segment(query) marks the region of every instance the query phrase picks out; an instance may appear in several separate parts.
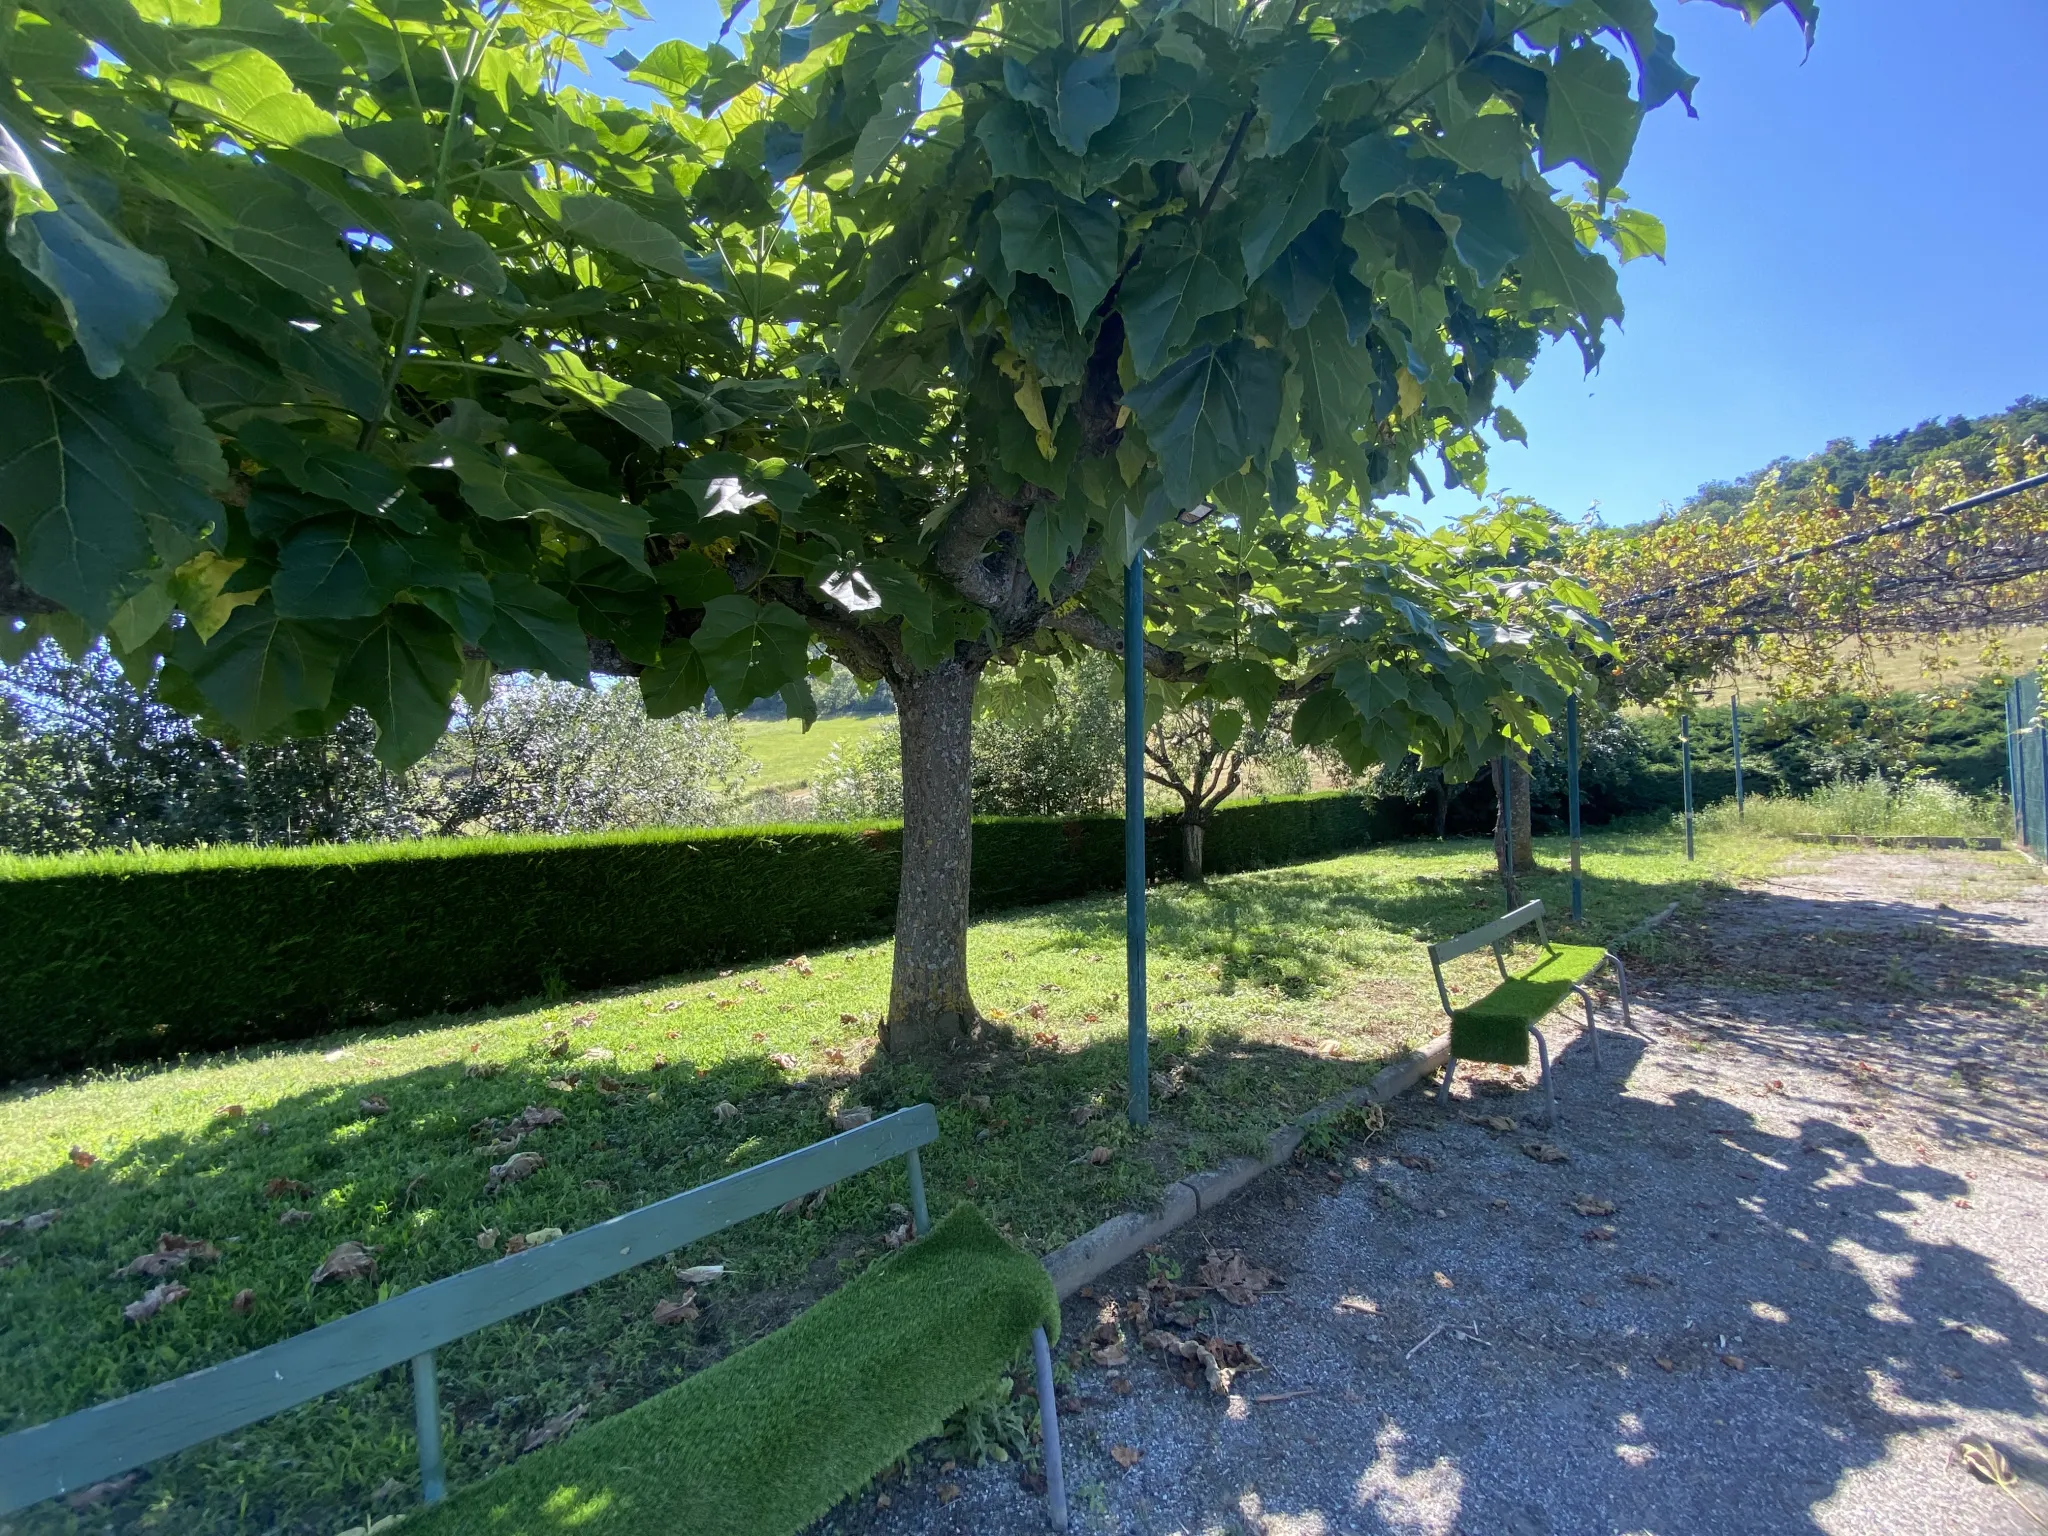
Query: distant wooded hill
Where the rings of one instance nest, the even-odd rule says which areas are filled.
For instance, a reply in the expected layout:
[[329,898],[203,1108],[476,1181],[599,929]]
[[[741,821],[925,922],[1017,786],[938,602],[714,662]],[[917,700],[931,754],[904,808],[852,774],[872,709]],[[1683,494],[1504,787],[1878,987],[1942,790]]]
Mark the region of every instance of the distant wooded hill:
[[2036,435],[2048,441],[2048,400],[2027,394],[2002,413],[1979,417],[1953,416],[1944,422],[1930,419],[1899,433],[1875,437],[1864,448],[1847,438],[1832,440],[1822,451],[1802,459],[1783,457],[1737,480],[1706,482],[1683,504],[1679,514],[1725,520],[1747,504],[1759,483],[1774,470],[1782,473],[1784,488],[1795,491],[1818,485],[1833,485],[1840,505],[1847,507],[1873,476],[1902,476],[1931,459],[1961,460],[1973,474],[1989,473],[1996,449]]

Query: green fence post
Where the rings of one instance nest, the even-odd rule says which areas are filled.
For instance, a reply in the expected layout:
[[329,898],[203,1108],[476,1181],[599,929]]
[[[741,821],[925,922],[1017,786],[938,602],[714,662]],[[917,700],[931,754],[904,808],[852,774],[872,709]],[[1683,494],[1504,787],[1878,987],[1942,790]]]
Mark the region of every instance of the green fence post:
[[1583,920],[1583,902],[1581,872],[1580,736],[1578,697],[1572,694],[1567,703],[1567,748],[1568,824],[1570,843],[1571,912],[1574,923]]
[[1125,571],[1124,701],[1125,717],[1125,813],[1129,1115],[1130,1124],[1141,1128],[1147,1124],[1149,1080],[1146,993],[1146,839],[1143,760],[1144,730],[1144,680],[1143,555],[1135,551]]
[[1694,859],[1694,823],[1691,756],[1690,749],[1690,714],[1681,715],[1681,746],[1683,809],[1685,832],[1686,857],[1689,862]]
[[428,1350],[414,1357],[412,1363],[415,1391],[416,1434],[422,1479],[422,1496],[425,1503],[433,1505],[446,1497],[445,1469],[440,1434],[438,1385],[434,1351]]

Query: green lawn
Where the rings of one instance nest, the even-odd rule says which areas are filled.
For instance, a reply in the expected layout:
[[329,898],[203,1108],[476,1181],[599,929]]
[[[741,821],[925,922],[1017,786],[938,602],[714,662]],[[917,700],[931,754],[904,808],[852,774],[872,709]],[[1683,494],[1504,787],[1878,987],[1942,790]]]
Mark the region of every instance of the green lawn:
[[[1502,907],[1483,842],[1408,845],[1154,892],[1150,979],[1155,1066],[1171,1089],[1142,1136],[1124,1125],[1122,902],[1107,896],[990,918],[969,939],[978,1002],[1007,1036],[936,1069],[876,1060],[870,1046],[890,975],[887,942],[545,1006],[518,1006],[152,1070],[89,1076],[0,1095],[0,1219],[61,1209],[47,1229],[0,1238],[0,1433],[38,1422],[287,1336],[394,1292],[487,1261],[478,1234],[571,1230],[819,1138],[834,1108],[938,1103],[943,1137],[925,1156],[934,1216],[970,1198],[1021,1246],[1044,1253],[1187,1171],[1256,1147],[1270,1130],[1437,1032],[1441,1023],[1420,942],[1472,927]],[[761,1217],[677,1259],[729,1266],[727,1278],[701,1289],[702,1317],[668,1328],[652,1323],[654,1303],[679,1291],[667,1263],[655,1263],[475,1336],[440,1356],[452,1478],[460,1485],[510,1460],[540,1425],[581,1407],[592,1420],[619,1411],[777,1324],[880,1254],[906,1195],[900,1163],[837,1187],[814,1214]],[[116,1506],[116,1519],[136,1530],[323,1536],[406,1506],[416,1495],[408,1389],[396,1376],[372,1381],[167,1462]],[[1672,833],[1589,838],[1587,937],[1618,933],[1668,902],[1773,866],[1788,845],[1710,837],[1689,867]],[[169,1231],[217,1243],[223,1256],[179,1275],[190,1296],[140,1325],[121,1316],[150,1282],[109,1276]],[[493,1196],[485,1185],[497,1129],[531,1104],[566,1114],[524,1141],[546,1166]],[[344,1240],[376,1248],[377,1277],[308,1287],[315,1265]],[[19,1536],[102,1529],[108,1509],[73,1515],[58,1504],[14,1518]],[[1524,883],[1563,911],[1566,882],[1555,872]]]
[[806,732],[799,720],[764,721],[740,720],[735,724],[744,750],[761,765],[748,781],[749,791],[788,791],[803,788],[835,744],[844,743],[850,746],[869,735],[894,716],[848,716],[819,720]]

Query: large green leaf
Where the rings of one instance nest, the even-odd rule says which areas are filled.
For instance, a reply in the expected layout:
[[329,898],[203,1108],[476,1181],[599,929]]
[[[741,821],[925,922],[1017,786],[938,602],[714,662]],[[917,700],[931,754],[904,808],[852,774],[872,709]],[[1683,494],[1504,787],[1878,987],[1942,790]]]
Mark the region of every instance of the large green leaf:
[[544,515],[588,534],[638,568],[646,570],[645,541],[649,524],[645,510],[614,497],[606,497],[573,485],[532,456],[517,457],[491,451],[469,442],[448,442],[442,445],[444,466],[453,470],[461,482],[465,501],[483,518],[506,521]]
[[383,203],[385,226],[414,259],[430,270],[486,295],[503,293],[507,283],[501,262],[489,242],[476,232],[463,227],[446,205],[421,197],[389,197]]
[[1269,165],[1261,165],[1244,191],[1248,208],[1241,226],[1240,240],[1245,272],[1252,278],[1264,273],[1282,251],[1330,206],[1336,186],[1336,162],[1327,144],[1319,141]]
[[1050,111],[1055,140],[1073,155],[1085,154],[1094,135],[1116,118],[1121,94],[1115,49],[1079,53],[1058,75],[1056,98]]
[[1468,172],[1453,179],[1434,194],[1433,201],[1438,210],[1456,222],[1451,241],[1460,259],[1473,269],[1482,283],[1490,286],[1528,248],[1529,236],[1520,211],[1506,187],[1490,177]]
[[1607,187],[1618,185],[1629,163],[1644,109],[1631,98],[1627,66],[1596,44],[1589,43],[1566,48],[1550,71],[1549,109],[1541,137],[1541,168],[1547,172],[1569,161],[1578,163]]
[[1424,164],[1411,154],[1412,138],[1374,131],[1348,145],[1344,152],[1346,168],[1340,183],[1352,210],[1361,214],[1381,199],[1420,189],[1424,184]]
[[858,188],[876,176],[894,154],[920,114],[921,82],[913,78],[892,85],[883,93],[880,108],[861,130],[851,157],[853,187]]
[[626,384],[592,368],[575,352],[559,346],[543,351],[510,342],[500,346],[500,360],[531,372],[534,376],[580,399],[615,420],[658,449],[675,445],[675,431],[669,406],[650,391]]
[[283,68],[259,49],[244,47],[195,58],[186,63],[184,74],[165,82],[169,93],[257,143],[289,148],[335,165],[373,183],[393,183],[391,173],[376,157],[348,142],[337,119],[299,91]]
[[1263,151],[1268,156],[1280,156],[1290,149],[1314,128],[1323,102],[1333,85],[1349,73],[1338,50],[1321,37],[1308,36],[1292,39],[1277,59],[1258,76],[1258,101],[1267,126]]
[[623,257],[646,269],[688,281],[697,279],[686,248],[675,234],[615,198],[589,193],[558,194],[542,187],[528,190],[529,198],[568,232],[591,245]]
[[1015,189],[997,205],[995,214],[1001,233],[1002,257],[1013,271],[1040,274],[1073,303],[1077,317],[1091,316],[1116,278],[1119,250],[1119,225],[1116,213],[1106,197],[1081,203],[1041,183],[1029,182]]
[[1080,496],[1068,496],[1057,501],[1041,503],[1032,508],[1025,527],[1025,549],[1027,568],[1042,597],[1050,600],[1054,581],[1084,540],[1089,525],[1090,513],[1088,502]]
[[288,726],[295,717],[327,710],[346,642],[334,628],[285,620],[266,597],[236,608],[211,639],[202,643],[191,625],[179,631],[170,657],[203,698],[209,711],[244,739],[263,739]]
[[376,757],[389,769],[402,771],[426,755],[446,730],[452,702],[462,677],[463,655],[452,632],[424,608],[402,604],[380,615],[345,663],[336,684],[336,701],[361,706],[377,725]]
[[290,619],[363,619],[380,613],[410,581],[411,562],[404,545],[387,522],[371,517],[326,518],[298,526],[280,547],[277,570],[271,581],[271,596],[280,617]]
[[1354,430],[1371,421],[1374,370],[1367,347],[1352,344],[1337,302],[1326,299],[1315,322],[1293,333],[1289,339],[1303,387],[1301,414],[1303,430],[1317,458],[1361,487],[1370,487],[1371,477],[1364,452],[1355,441]]
[[716,691],[723,711],[736,714],[758,699],[775,695],[791,682],[806,675],[810,631],[804,620],[787,608],[775,603],[763,604],[742,593],[713,598],[705,606],[703,622],[690,641],[702,660],[711,687]]
[[1526,191],[1519,200],[1530,242],[1520,261],[1520,268],[1533,296],[1559,303],[1597,329],[1603,320],[1621,318],[1622,306],[1613,269],[1603,260],[1578,244],[1569,217],[1539,190]]
[[1122,79],[1116,118],[1096,131],[1089,143],[1088,163],[1092,174],[1105,183],[1133,162],[1200,161],[1217,142],[1233,115],[1233,106],[1220,81],[1164,55],[1156,56],[1151,71]]
[[571,682],[586,683],[589,677],[589,649],[574,606],[566,598],[526,576],[495,572],[490,579],[494,618],[481,639],[482,648],[499,670],[541,673]]
[[1138,378],[1150,378],[1187,345],[1201,319],[1241,304],[1246,290],[1235,259],[1236,251],[1226,244],[1220,252],[1204,244],[1198,228],[1176,222],[1154,227],[1145,238],[1141,258],[1125,280],[1118,299]]
[[218,154],[180,155],[140,140],[133,147],[135,169],[149,189],[177,208],[196,232],[281,285],[313,302],[316,315],[339,314],[359,307],[358,279],[335,231],[322,222],[301,190],[281,174],[244,158]]
[[178,542],[194,540],[221,515],[219,507],[185,468],[160,406],[142,383],[127,375],[97,379],[79,353],[54,354],[34,333],[0,337],[0,522],[14,538],[22,581],[99,630],[154,560],[187,557]]
[[650,719],[670,718],[702,707],[709,682],[702,657],[687,641],[665,647],[657,665],[646,669],[638,677],[643,702]]
[[1167,495],[1181,508],[1194,506],[1220,480],[1235,473],[1249,461],[1262,473],[1271,449],[1278,413],[1282,366],[1280,350],[1240,338],[1220,347],[1204,346],[1125,396],[1156,455]]
[[56,295],[93,373],[111,378],[169,308],[177,289],[163,260],[138,248],[74,188],[57,156],[21,143],[0,123],[0,183],[12,187],[14,215],[7,235],[7,248],[25,268]]
[[1639,98],[1645,111],[1661,106],[1675,95],[1681,99],[1689,114],[1695,115],[1691,95],[1699,80],[1677,64],[1674,39],[1656,27],[1657,15],[1653,0],[1592,0],[1595,5],[1620,28],[1637,60],[1640,75]]

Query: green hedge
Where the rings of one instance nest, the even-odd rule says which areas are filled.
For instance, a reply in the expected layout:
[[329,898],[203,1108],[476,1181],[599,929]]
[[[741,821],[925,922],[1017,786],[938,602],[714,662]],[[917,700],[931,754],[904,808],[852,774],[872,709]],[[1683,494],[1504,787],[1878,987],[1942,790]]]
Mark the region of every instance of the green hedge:
[[[553,989],[586,990],[884,934],[891,929],[899,874],[900,828],[885,824],[862,827],[778,827],[560,838],[475,839],[284,850],[238,849],[0,861],[0,1079],[304,1037],[348,1024],[385,1021],[520,999]],[[1116,817],[977,819],[972,895],[976,912],[1057,901],[1122,882],[1122,821]],[[1375,808],[1353,794],[1253,801],[1220,809],[1209,832],[1208,868],[1221,872],[1328,855],[1388,835]],[[1170,823],[1149,827],[1148,867],[1155,879],[1178,874],[1179,836]]]

